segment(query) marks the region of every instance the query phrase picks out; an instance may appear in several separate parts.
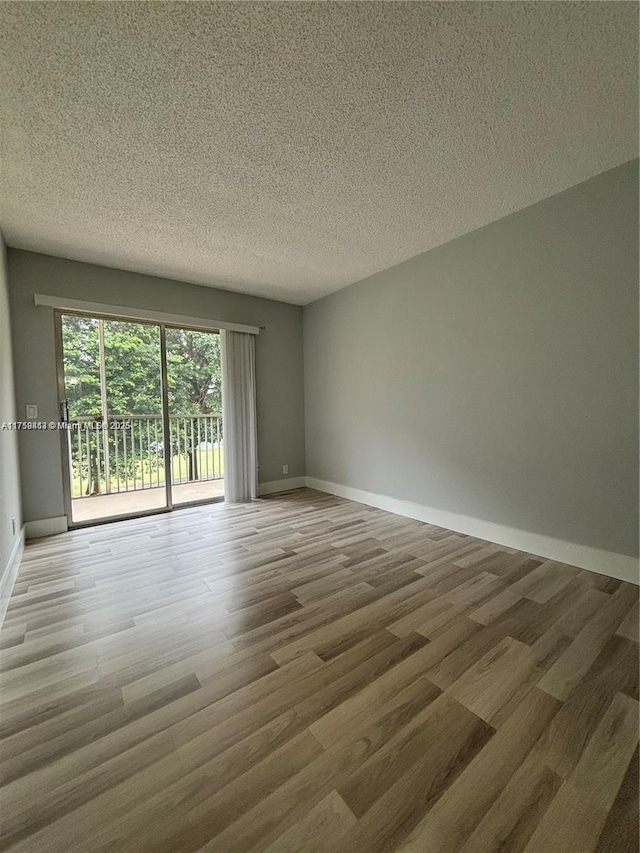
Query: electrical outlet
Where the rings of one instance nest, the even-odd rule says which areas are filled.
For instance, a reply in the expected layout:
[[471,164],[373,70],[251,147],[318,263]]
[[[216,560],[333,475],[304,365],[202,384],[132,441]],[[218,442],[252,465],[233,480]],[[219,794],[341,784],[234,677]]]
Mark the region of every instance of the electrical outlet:
[[17,527],[16,521],[16,517],[12,517],[12,535],[15,536]]
[[288,464],[284,464],[282,467],[282,473],[284,474],[288,474],[289,472],[289,468]]
[[26,418],[34,420],[38,418],[38,408],[36,404],[26,405]]

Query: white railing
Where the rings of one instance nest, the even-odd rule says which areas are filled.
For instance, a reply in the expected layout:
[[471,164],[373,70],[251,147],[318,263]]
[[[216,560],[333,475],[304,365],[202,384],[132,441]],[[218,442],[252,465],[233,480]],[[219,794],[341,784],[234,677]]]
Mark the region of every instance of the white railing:
[[[73,486],[72,497],[76,498],[163,487],[165,482],[165,445],[162,415],[128,415],[113,418],[108,428],[102,429],[101,419],[94,416],[81,416],[69,420],[69,462]],[[170,438],[167,449],[171,454],[171,483],[176,484],[222,479],[224,475],[224,458],[221,414],[205,415],[169,415]]]

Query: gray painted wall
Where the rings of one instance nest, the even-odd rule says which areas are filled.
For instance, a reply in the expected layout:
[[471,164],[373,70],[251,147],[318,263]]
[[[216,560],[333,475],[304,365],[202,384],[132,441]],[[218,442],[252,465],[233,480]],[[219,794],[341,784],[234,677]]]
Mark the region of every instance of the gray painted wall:
[[[303,377],[302,354],[302,311],[300,307],[201,286],[193,285],[16,250],[8,251],[16,388],[16,405],[20,418],[24,417],[26,403],[38,404],[39,421],[57,420],[58,413],[52,308],[35,307],[33,296],[37,292],[97,302],[142,308],[266,327],[258,337],[256,348],[259,473],[259,482],[285,479],[281,465],[289,464],[289,478],[304,475]],[[24,517],[27,522],[64,515],[61,457],[59,435],[49,432],[30,432],[19,435]]]
[[[21,530],[21,502],[18,457],[18,432],[0,430],[0,589],[2,585],[2,577],[8,565],[9,558]],[[0,425],[4,422],[11,422],[15,420],[14,386],[9,305],[9,291],[5,242],[0,232]],[[16,517],[16,536],[12,531],[12,520]]]
[[638,167],[637,160],[600,175],[578,186],[322,299],[304,308],[306,473],[312,477],[626,555],[638,554]]

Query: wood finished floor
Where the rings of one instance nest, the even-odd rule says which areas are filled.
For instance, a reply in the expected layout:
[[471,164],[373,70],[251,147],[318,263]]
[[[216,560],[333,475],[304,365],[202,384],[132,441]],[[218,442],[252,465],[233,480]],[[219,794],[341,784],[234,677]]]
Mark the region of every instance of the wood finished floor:
[[426,853],[636,853],[638,846],[638,591],[637,587],[306,489],[243,506],[219,505],[65,534],[28,545],[2,632],[0,667],[2,784],[0,848],[17,851],[189,853],[193,851],[284,853],[402,851]]

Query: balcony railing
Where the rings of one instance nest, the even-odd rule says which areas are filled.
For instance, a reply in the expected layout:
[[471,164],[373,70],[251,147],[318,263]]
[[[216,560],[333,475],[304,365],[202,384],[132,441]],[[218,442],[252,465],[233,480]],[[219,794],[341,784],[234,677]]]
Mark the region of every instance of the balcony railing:
[[[69,442],[69,462],[72,480],[72,497],[76,498],[164,487],[165,481],[165,442],[163,434],[163,420],[161,415],[129,415],[112,418],[120,424],[126,424],[126,428],[94,429],[101,419],[92,416],[82,416],[70,419]],[[205,415],[169,415],[170,435],[166,450],[171,460],[171,481],[173,485],[220,479],[224,478],[224,458],[221,414]]]

